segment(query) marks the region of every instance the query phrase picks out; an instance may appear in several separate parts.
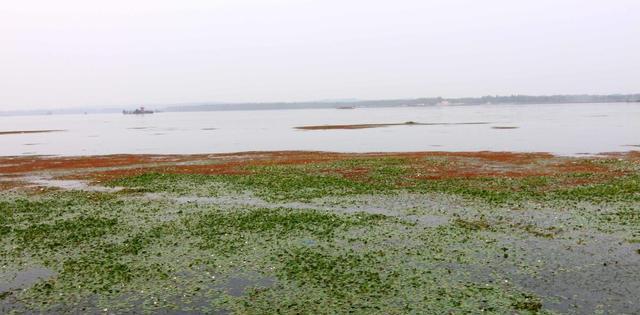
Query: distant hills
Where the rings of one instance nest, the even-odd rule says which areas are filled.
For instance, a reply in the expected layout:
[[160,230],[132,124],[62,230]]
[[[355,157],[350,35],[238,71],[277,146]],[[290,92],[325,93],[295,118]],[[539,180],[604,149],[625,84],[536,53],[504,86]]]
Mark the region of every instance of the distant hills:
[[134,105],[123,108],[98,108],[94,107],[67,109],[18,111],[0,111],[0,116],[21,115],[74,114],[120,113],[124,110],[133,108],[143,105],[150,109],[165,112],[221,111],[242,110],[267,110],[290,109],[312,109],[352,107],[358,108],[395,107],[412,107],[442,105],[466,105],[489,104],[555,104],[578,103],[597,103],[640,102],[640,94],[625,94],[591,95],[559,95],[537,96],[523,95],[452,98],[435,97],[427,98],[403,99],[371,100],[343,99],[300,102],[274,102],[252,103],[214,103],[192,103],[168,105],[158,105],[142,104]]

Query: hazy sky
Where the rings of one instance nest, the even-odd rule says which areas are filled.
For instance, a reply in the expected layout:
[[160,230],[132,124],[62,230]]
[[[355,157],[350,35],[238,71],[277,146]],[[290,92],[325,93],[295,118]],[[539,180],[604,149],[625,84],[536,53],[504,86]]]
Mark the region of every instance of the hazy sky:
[[88,106],[125,106],[134,104],[175,103],[210,101],[284,101],[353,98],[373,99],[430,96],[456,97],[495,94],[627,93],[640,92],[640,0],[455,0],[451,1],[403,0],[387,1],[361,0],[135,0],[92,1],[88,0],[14,0],[0,3],[0,110]]

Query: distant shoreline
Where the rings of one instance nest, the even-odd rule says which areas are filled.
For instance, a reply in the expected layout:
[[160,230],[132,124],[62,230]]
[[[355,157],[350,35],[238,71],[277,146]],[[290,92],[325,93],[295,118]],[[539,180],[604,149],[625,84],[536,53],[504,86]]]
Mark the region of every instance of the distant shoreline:
[[[407,107],[445,106],[468,105],[490,105],[573,104],[622,103],[635,103],[640,104],[640,93],[634,94],[582,95],[567,95],[533,96],[524,95],[469,97],[457,98],[430,97],[377,100],[353,100],[284,102],[206,102],[175,104],[142,104],[146,107],[155,111],[170,112],[230,111],[277,110],[308,109],[337,109],[346,107],[353,108],[384,108]],[[131,104],[120,107],[99,107],[73,108],[25,110],[0,111],[0,116],[56,115],[67,114],[121,113],[124,108],[130,108]]]

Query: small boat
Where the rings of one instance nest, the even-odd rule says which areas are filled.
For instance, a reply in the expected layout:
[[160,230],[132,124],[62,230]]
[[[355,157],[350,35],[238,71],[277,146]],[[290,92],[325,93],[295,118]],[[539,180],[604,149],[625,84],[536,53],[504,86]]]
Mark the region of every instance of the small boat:
[[338,106],[340,107],[336,107],[336,109],[340,109],[344,110],[349,109],[355,109],[355,107],[351,106]]
[[143,107],[141,107],[132,111],[123,110],[122,113],[126,115],[133,114],[133,115],[148,114],[153,114],[154,112],[155,111],[147,110]]

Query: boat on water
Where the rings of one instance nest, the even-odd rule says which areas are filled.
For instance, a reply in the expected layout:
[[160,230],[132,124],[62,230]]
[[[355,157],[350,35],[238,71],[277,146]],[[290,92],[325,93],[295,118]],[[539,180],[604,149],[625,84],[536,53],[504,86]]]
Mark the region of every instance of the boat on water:
[[147,110],[144,108],[146,107],[141,107],[132,111],[123,110],[122,113],[126,115],[133,114],[133,115],[148,114],[153,114],[154,112],[155,111]]

